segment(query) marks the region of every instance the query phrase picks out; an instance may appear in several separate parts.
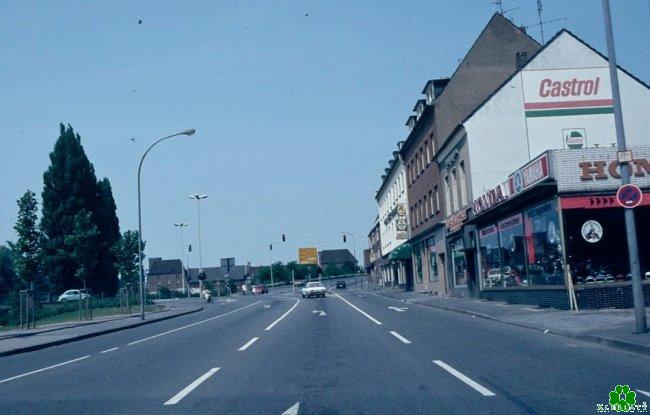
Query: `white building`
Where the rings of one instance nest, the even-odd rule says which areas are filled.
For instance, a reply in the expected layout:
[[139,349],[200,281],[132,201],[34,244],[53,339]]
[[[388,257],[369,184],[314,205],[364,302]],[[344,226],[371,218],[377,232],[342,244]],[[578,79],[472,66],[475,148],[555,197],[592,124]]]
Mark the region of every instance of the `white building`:
[[[407,185],[405,177],[405,167],[398,151],[395,151],[382,178],[382,184],[376,194],[376,199],[378,204],[382,262],[381,266],[384,285],[406,284],[410,271],[410,247],[404,246],[401,250],[408,250],[408,257],[402,261],[403,252],[399,252],[395,249],[401,246],[409,239],[409,227],[407,209],[408,204],[407,193]],[[401,141],[397,147],[401,147]]]

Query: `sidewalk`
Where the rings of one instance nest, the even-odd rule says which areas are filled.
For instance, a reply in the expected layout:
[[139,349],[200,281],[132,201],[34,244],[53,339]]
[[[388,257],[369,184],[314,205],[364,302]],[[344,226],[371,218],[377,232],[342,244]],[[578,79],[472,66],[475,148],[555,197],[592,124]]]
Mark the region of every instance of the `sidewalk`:
[[[404,302],[423,305],[465,314],[509,324],[581,340],[605,345],[639,353],[650,354],[650,333],[640,334],[634,334],[635,322],[633,309],[609,309],[576,311],[569,311],[525,305],[475,299],[461,298],[444,295],[435,295],[412,292],[406,292],[388,288],[374,291],[375,294],[400,300]],[[647,316],[650,308],[646,308]]]
[[165,310],[146,313],[145,320],[140,320],[139,313],[117,316],[103,317],[88,321],[60,323],[41,326],[35,329],[23,330],[10,330],[0,333],[0,357],[27,352],[84,339],[164,320],[200,311],[204,308],[200,300],[184,300],[180,301],[159,302],[166,306]]

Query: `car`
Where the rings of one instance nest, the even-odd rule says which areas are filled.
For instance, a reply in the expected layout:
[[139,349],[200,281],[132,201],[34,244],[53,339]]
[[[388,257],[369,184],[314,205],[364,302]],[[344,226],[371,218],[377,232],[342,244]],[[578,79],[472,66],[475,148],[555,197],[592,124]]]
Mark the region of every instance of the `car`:
[[325,297],[327,290],[320,282],[308,282],[305,287],[301,289],[301,294],[303,298],[308,297]]
[[58,297],[58,302],[77,301],[81,299],[85,299],[89,296],[88,295],[87,293],[80,293],[80,290],[75,289],[71,289],[66,291]]
[[345,289],[346,287],[346,282],[344,281],[338,281],[336,284],[336,288],[339,289]]
[[252,294],[264,294],[268,293],[268,289],[264,284],[261,284],[253,286],[252,290]]

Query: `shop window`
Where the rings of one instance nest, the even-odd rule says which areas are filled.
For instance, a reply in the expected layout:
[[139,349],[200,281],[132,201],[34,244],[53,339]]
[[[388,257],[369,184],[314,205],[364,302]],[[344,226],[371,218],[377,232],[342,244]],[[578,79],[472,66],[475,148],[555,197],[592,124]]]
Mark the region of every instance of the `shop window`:
[[528,286],[528,281],[526,271],[524,234],[523,219],[521,213],[510,217],[498,223],[499,238],[501,265],[501,270],[503,281],[503,286],[508,287]]
[[496,225],[492,225],[479,230],[480,269],[484,287],[488,288],[503,287],[505,281],[500,263],[499,240],[498,230]]
[[433,237],[427,239],[427,250],[429,265],[429,282],[435,282],[439,281],[438,269],[437,265],[436,256],[435,244],[435,240]]
[[463,286],[467,285],[466,270],[466,264],[464,251],[464,247],[463,243],[462,238],[456,238],[450,242],[450,246],[452,258],[452,266],[454,281],[455,286]]
[[416,243],[414,251],[416,270],[416,278],[419,283],[423,282],[423,273],[421,255],[420,251],[421,249],[421,245]]
[[530,285],[564,285],[564,276],[562,254],[562,243],[560,233],[557,204],[556,200],[536,206],[524,212],[524,220],[528,273]]

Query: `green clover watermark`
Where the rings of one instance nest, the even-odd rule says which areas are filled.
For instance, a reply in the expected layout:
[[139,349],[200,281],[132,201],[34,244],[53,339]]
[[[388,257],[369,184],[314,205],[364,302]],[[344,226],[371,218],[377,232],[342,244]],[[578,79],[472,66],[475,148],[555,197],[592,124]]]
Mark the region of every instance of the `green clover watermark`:
[[617,385],[614,390],[609,393],[609,403],[611,409],[617,412],[629,412],[635,407],[636,403],[636,392],[630,390],[629,385]]

